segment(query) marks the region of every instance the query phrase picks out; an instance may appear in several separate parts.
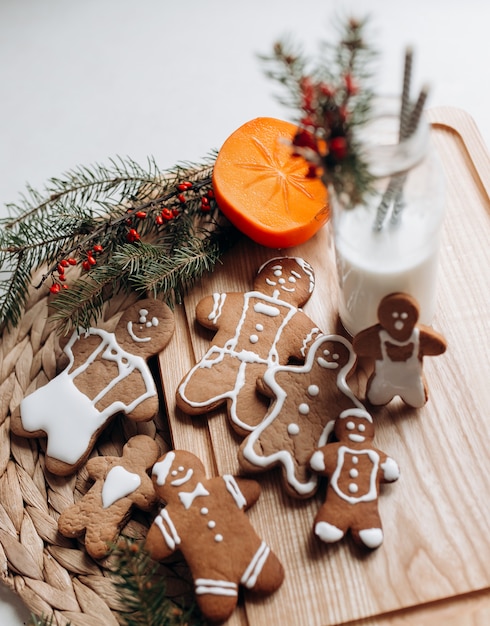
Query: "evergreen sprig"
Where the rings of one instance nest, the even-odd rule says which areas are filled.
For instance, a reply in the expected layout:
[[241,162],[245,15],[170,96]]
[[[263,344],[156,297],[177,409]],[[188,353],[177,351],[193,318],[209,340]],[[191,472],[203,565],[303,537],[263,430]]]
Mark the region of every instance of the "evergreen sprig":
[[173,597],[168,585],[171,579],[171,571],[161,572],[161,566],[150,557],[143,547],[134,541],[126,539],[119,541],[112,554],[115,561],[115,584],[125,608],[121,615],[125,626],[191,626],[204,626],[206,622],[195,605],[187,603],[182,590],[183,578],[176,573],[181,588]]
[[166,171],[161,171],[153,159],[149,159],[146,168],[129,159],[111,159],[108,165],[81,166],[58,178],[51,178],[42,193],[29,186],[18,203],[7,204],[10,217],[0,220],[0,323],[15,326],[21,319],[29,293],[33,273],[44,267],[44,273],[35,287],[49,289],[53,294],[53,317],[64,333],[72,328],[87,328],[99,317],[104,301],[119,291],[145,293],[162,297],[171,304],[181,299],[187,288],[218,262],[224,252],[235,240],[237,234],[220,212],[215,202],[212,186],[212,173],[216,154],[212,153],[200,164],[182,163]]
[[290,39],[277,42],[274,46],[272,54],[260,56],[266,75],[280,84],[285,94],[278,97],[279,101],[294,111],[294,120],[300,127],[293,141],[293,152],[304,157],[310,164],[310,176],[320,176],[327,187],[332,187],[352,204],[362,201],[365,194],[371,193],[373,180],[365,156],[362,152],[358,131],[369,120],[374,93],[370,85],[372,74],[372,62],[376,55],[374,48],[368,44],[365,35],[367,20],[349,19],[338,24],[339,38],[336,43],[322,42],[317,58],[308,58],[302,48]]

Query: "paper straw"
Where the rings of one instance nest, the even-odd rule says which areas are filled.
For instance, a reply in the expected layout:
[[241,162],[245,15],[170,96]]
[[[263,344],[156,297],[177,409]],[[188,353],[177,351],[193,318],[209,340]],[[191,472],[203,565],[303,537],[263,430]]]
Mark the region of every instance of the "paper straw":
[[412,71],[413,51],[411,47],[407,47],[405,54],[404,66],[403,85],[401,102],[400,121],[400,129],[399,136],[400,140],[405,139],[409,120],[410,96],[411,77]]

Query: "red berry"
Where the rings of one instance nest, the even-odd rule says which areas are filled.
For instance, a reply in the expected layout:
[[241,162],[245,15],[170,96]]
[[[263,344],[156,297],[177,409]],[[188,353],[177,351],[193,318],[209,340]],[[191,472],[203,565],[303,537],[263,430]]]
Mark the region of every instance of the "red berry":
[[64,281],[66,280],[66,276],[63,274],[61,276],[60,274],[58,278],[60,281]]
[[95,246],[94,244],[93,251],[95,253],[99,253],[103,252],[103,248],[100,244],[96,244]]
[[168,221],[172,219],[174,217],[173,214],[172,210],[166,207],[164,208],[163,208],[161,212],[161,216],[164,220]]
[[347,142],[345,137],[339,136],[331,139],[329,143],[329,147],[330,151],[334,157],[338,160],[342,160],[346,157],[347,153]]
[[163,216],[159,215],[155,217],[155,223],[158,225],[162,225],[164,222]]
[[77,260],[75,258],[71,257],[68,260],[68,264],[74,266],[77,264]]
[[50,292],[54,294],[60,293],[61,287],[58,283],[54,284],[50,287]]
[[208,198],[213,199],[214,197],[214,191],[210,189],[211,190],[208,190],[207,194]]
[[96,259],[90,254],[87,255],[87,260],[89,264],[93,266],[94,265],[96,264]]
[[60,263],[60,265],[64,268],[68,267],[69,266],[69,262],[65,259],[63,259]]
[[139,219],[145,219],[147,215],[145,211],[139,211],[135,213],[135,216]]
[[57,270],[60,275],[63,275],[65,270],[64,266],[60,263],[57,266]]
[[138,240],[140,239],[140,234],[133,228],[132,227],[127,234],[126,238],[129,243],[133,243]]
[[91,267],[91,265],[88,260],[84,260],[82,263],[82,267],[85,271],[89,271]]
[[64,289],[69,289],[69,286],[67,284],[63,284],[62,287]]
[[182,194],[181,193],[178,197],[179,202],[184,203],[186,202],[186,199],[184,195]]

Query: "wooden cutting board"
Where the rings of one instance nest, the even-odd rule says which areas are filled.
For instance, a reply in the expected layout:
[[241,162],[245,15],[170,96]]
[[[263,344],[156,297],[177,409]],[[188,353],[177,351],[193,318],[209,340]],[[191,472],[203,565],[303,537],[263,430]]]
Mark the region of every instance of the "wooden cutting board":
[[[490,366],[490,157],[472,120],[465,112],[447,107],[430,111],[433,138],[447,177],[447,212],[442,246],[437,314],[433,326],[448,339],[447,354],[423,362],[431,398],[422,410],[410,410],[395,402],[375,412],[376,446],[396,459],[402,471],[398,482],[382,487],[379,505],[385,533],[384,544],[369,554],[356,547],[350,539],[328,546],[317,540],[312,531],[313,520],[321,500],[319,496],[307,501],[296,501],[284,494],[276,471],[253,476],[262,484],[262,496],[248,513],[257,531],[270,545],[285,565],[286,579],[280,590],[266,599],[247,594],[228,625],[326,626],[351,622],[370,624],[489,624],[490,620],[490,397],[488,381]],[[191,451],[201,457],[210,475],[239,472],[236,453],[241,439],[231,431],[225,413],[218,410],[204,417],[190,418],[175,408],[175,391],[182,377],[207,350],[212,334],[196,325],[194,317],[196,302],[213,292],[250,291],[258,267],[268,259],[282,254],[303,257],[314,267],[316,279],[315,293],[303,309],[324,332],[338,332],[337,291],[334,260],[328,225],[304,245],[285,251],[270,250],[247,241],[227,255],[222,266],[188,293],[183,306],[176,309],[176,334],[160,357],[161,374],[174,447]]]

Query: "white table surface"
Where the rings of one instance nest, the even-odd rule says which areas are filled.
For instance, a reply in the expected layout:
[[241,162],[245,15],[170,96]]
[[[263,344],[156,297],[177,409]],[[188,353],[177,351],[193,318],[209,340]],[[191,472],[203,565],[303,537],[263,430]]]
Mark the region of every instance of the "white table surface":
[[[257,53],[269,53],[275,40],[289,34],[313,53],[319,41],[329,36],[333,19],[340,15],[371,16],[371,27],[380,54],[378,74],[380,91],[392,92],[400,88],[404,48],[414,46],[414,85],[430,82],[432,88],[429,106],[448,105],[463,108],[473,116],[486,142],[490,146],[490,84],[488,72],[488,25],[490,21],[490,4],[485,0],[251,0],[177,0],[0,0],[0,216],[7,215],[5,204],[18,199],[27,182],[40,189],[46,180],[80,164],[104,163],[113,156],[129,156],[143,164],[150,154],[163,169],[181,161],[198,161],[220,145],[238,126],[259,115],[287,118],[288,112],[273,98],[278,88],[264,77]],[[30,614],[4,586],[0,584],[0,625],[16,626],[27,622]]]

